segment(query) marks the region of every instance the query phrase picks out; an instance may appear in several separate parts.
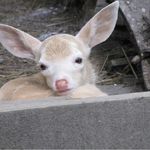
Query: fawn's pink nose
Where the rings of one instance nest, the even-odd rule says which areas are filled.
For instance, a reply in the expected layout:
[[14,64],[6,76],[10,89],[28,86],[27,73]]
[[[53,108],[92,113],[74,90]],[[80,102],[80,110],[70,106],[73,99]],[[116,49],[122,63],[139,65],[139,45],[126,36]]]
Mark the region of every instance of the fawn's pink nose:
[[56,89],[60,92],[66,91],[68,88],[68,84],[67,80],[63,79],[59,80],[58,79],[55,83],[56,87]]

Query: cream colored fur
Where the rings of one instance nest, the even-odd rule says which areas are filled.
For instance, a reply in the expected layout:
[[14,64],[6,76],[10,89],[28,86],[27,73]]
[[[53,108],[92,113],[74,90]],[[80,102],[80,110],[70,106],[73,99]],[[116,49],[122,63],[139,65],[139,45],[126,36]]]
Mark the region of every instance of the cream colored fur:
[[[46,65],[46,69],[40,73],[31,76],[25,77],[20,78],[12,80],[3,85],[0,90],[0,100],[8,100],[31,99],[46,98],[50,96],[66,96],[74,98],[81,98],[103,96],[108,95],[99,90],[95,85],[95,80],[96,76],[92,66],[88,58],[92,47],[106,40],[110,36],[114,29],[117,19],[118,13],[119,3],[120,2],[116,1],[103,9],[92,18],[80,31],[76,36],[65,34],[61,34],[52,36],[42,42],[28,34],[24,32],[10,26],[6,25],[0,24],[0,41],[5,48],[14,55],[18,57],[32,59],[36,61],[37,63]],[[65,93],[61,95],[58,92],[56,88],[56,82],[64,78],[67,82],[68,88],[69,90]],[[75,63],[76,58],[82,58],[83,62],[81,64]]]

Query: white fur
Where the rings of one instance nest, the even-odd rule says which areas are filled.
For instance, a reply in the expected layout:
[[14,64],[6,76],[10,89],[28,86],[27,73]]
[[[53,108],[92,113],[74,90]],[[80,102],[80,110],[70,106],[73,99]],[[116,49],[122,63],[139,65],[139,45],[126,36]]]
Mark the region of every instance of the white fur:
[[[0,24],[0,41],[4,47],[14,55],[22,58],[26,58],[33,59],[40,64],[42,63],[47,66],[47,70],[41,71],[46,80],[47,84],[52,91],[55,92],[57,91],[56,85],[56,81],[64,79],[68,82],[68,88],[75,92],[73,95],[81,95],[87,97],[88,95],[88,91],[89,89],[90,96],[97,93],[97,89],[94,84],[95,79],[95,75],[92,66],[89,61],[88,58],[92,48],[96,45],[106,40],[110,36],[114,29],[117,20],[118,14],[119,3],[120,2],[116,1],[103,9],[92,18],[79,32],[75,37],[70,35],[65,34],[57,35],[50,37],[43,42],[42,42],[28,34],[15,28],[11,27],[7,25]],[[62,55],[61,58],[54,58],[51,60],[45,58],[45,55],[51,55],[46,53],[46,48],[44,43],[50,42],[50,44],[54,44],[53,47],[57,46],[57,42],[61,42],[61,40],[67,42],[67,52],[69,49],[69,54],[65,56]],[[75,59],[79,57],[83,59],[83,61],[81,64],[75,63]],[[100,91],[98,95],[106,95]],[[59,51],[64,45],[59,46]],[[55,39],[55,43],[51,41]],[[53,45],[49,45],[50,48]],[[55,48],[53,52],[55,53]],[[15,93],[16,89],[14,92]]]
[[[56,87],[55,84],[57,80],[59,80],[64,79],[68,81],[69,85],[68,89],[74,89],[79,86],[81,85],[75,80],[74,79],[73,73],[77,73],[81,70],[82,70],[84,66],[84,62],[85,58],[82,54],[81,51],[77,50],[74,46],[74,44],[72,44],[72,46],[71,51],[72,51],[71,55],[65,58],[66,59],[56,60],[45,60],[45,59],[41,54],[41,57],[39,61],[40,64],[45,64],[48,68],[41,73],[45,76],[46,76],[48,86],[52,88],[55,92],[56,91]],[[77,57],[81,57],[83,59],[83,63],[82,64],[78,64],[74,62]],[[44,54],[44,49],[43,52]]]

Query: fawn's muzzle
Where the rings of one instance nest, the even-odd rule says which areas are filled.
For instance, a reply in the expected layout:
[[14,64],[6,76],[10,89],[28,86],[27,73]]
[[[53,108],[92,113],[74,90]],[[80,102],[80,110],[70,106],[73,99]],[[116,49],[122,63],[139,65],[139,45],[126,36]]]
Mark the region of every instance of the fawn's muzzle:
[[55,83],[56,88],[58,92],[64,92],[68,90],[68,81],[65,79],[59,79],[61,80],[57,80]]

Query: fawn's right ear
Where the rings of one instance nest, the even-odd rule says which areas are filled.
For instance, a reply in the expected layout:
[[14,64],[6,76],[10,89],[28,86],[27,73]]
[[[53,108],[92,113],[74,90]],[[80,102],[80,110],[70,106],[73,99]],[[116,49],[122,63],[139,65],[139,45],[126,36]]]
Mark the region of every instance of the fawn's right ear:
[[9,52],[18,57],[24,58],[35,59],[36,56],[38,52],[40,45],[41,47],[41,42],[37,39],[26,33],[13,27],[7,25],[1,24],[0,25],[0,42]]
[[76,36],[78,38],[84,42],[84,44],[88,45],[91,48],[103,42],[108,39],[109,35],[110,36],[114,29],[117,21],[118,16],[119,2],[120,1],[116,1],[112,3],[111,4],[104,8],[100,11],[92,18],[86,23]]

